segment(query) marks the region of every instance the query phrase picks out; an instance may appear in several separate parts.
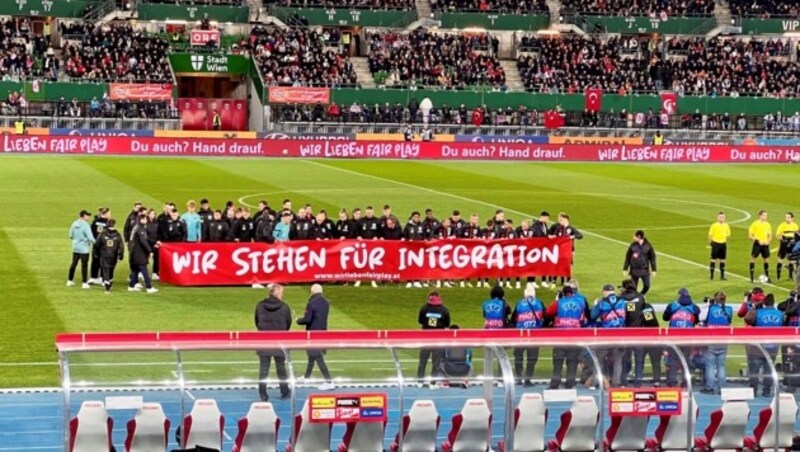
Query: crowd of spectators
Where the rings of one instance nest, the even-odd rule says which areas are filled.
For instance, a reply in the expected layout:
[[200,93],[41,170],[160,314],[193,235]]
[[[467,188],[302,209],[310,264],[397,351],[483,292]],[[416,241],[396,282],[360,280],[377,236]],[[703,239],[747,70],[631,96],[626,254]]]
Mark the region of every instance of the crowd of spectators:
[[510,14],[538,14],[545,15],[549,14],[549,9],[545,0],[431,0],[431,5],[432,9],[450,12],[467,12],[471,11],[480,12],[494,12]]
[[800,14],[800,4],[795,0],[783,1],[785,0],[729,0],[730,10],[733,16],[737,16],[767,18],[781,17],[786,18],[797,18]]
[[128,24],[103,25],[96,27],[92,24],[84,24],[85,34],[80,42],[71,42],[63,48],[65,72],[69,78],[96,81],[161,82],[167,82],[172,79],[167,56],[169,45],[166,39],[147,35]]
[[614,37],[604,40],[597,37],[566,36],[560,37],[525,37],[520,40],[520,53],[517,60],[519,72],[526,88],[531,91],[555,93],[579,93],[588,88],[600,88],[604,91],[623,95],[635,92],[655,92],[665,89],[675,90],[680,95],[727,96],[731,97],[748,96],[791,97],[797,95],[800,82],[800,66],[788,57],[794,50],[788,41],[777,39],[764,40],[733,38],[674,38],[656,45],[651,42],[630,40]]
[[304,28],[270,29],[255,26],[250,35],[250,46],[266,83],[270,85],[293,86],[355,86],[357,82],[354,68],[347,54],[342,50],[325,47],[325,37],[316,31]]
[[154,3],[173,4],[189,6],[202,5],[236,6],[240,6],[246,3],[244,0],[141,0],[145,3]]
[[360,9],[383,10],[412,10],[416,7],[414,0],[263,0],[264,4],[268,6],[290,7],[297,8],[311,7],[320,8],[343,8]]
[[6,81],[13,80],[18,80],[32,76],[40,76],[44,75],[43,59],[49,47],[43,35],[34,33],[29,18],[4,18],[0,23],[0,80]]
[[505,91],[506,75],[497,56],[498,40],[484,33],[461,34],[433,33],[422,29],[418,29],[407,34],[393,33],[373,33],[368,36],[369,50],[368,60],[371,73],[382,83],[388,86],[431,86],[458,89],[462,89],[468,86],[485,86]]
[[562,12],[575,12],[583,14],[618,16],[649,16],[655,18],[693,16],[709,16],[713,15],[715,4],[714,0],[593,0],[564,0],[562,4]]

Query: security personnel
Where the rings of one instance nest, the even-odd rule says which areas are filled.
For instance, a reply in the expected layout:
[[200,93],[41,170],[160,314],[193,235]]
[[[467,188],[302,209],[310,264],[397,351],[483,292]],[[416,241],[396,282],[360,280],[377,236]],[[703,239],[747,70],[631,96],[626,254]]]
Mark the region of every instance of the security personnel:
[[20,135],[24,135],[27,133],[25,121],[21,118],[19,118],[14,122],[14,126],[15,134]]
[[710,279],[713,280],[714,278],[716,264],[719,264],[720,276],[720,280],[726,280],[725,273],[725,262],[727,255],[727,241],[730,237],[731,233],[730,225],[726,222],[726,216],[724,212],[719,212],[717,216],[717,221],[710,226],[708,234],[708,238],[711,248],[711,252],[709,268],[710,272]]
[[[440,329],[448,329],[451,323],[449,309],[443,305],[443,301],[438,292],[434,291],[428,295],[426,304],[422,306],[418,314],[418,322],[423,330]],[[439,377],[439,370],[443,356],[443,350],[439,349],[422,348],[420,351],[417,375],[419,385],[423,385],[426,374],[426,370],[428,361],[432,360],[432,377]],[[435,385],[435,382],[430,385]]]
[[758,219],[751,224],[748,231],[749,239],[753,241],[751,252],[751,259],[749,267],[750,279],[752,284],[754,281],[755,264],[758,257],[763,258],[763,263],[764,273],[767,277],[769,283],[769,269],[770,243],[772,239],[772,227],[767,221],[768,213],[765,209],[758,212]]
[[213,112],[212,126],[213,130],[217,131],[221,130],[221,117],[216,109],[214,109]]
[[[538,329],[544,327],[544,305],[536,296],[536,289],[530,284],[524,289],[524,298],[518,301],[512,314],[511,322],[516,328],[521,330],[528,329]],[[536,364],[538,360],[539,350],[537,347],[519,347],[514,349],[514,373],[517,380],[517,384],[522,384],[526,387],[533,386],[532,380]]]
[[116,221],[110,218],[106,223],[105,227],[98,237],[95,243],[95,255],[99,257],[99,263],[102,277],[102,281],[105,288],[105,293],[110,293],[113,283],[114,275],[114,271],[118,261],[122,261],[124,257],[124,243],[120,234],[116,231],[115,227]]
[[[552,319],[554,328],[581,328],[587,325],[590,314],[589,308],[584,297],[578,294],[572,286],[566,285],[562,290],[562,297],[550,305],[545,313],[545,318]],[[565,359],[567,368],[566,383],[566,389],[574,388],[580,349],[576,347],[553,348],[553,372],[550,384],[550,389],[558,389],[561,384],[562,369]]]
[[623,277],[627,277],[629,272],[631,279],[637,287],[640,279],[643,284],[641,294],[646,295],[650,288],[651,277],[655,277],[657,271],[656,262],[656,253],[653,246],[645,237],[645,233],[641,230],[637,230],[634,235],[634,239],[627,250],[623,268]]
[[[727,346],[713,345],[708,347],[704,353],[705,363],[705,387],[701,392],[708,394],[718,394],[726,382],[725,364],[728,350]],[[725,305],[727,296],[724,292],[717,292],[705,307],[701,311],[699,318],[700,323],[705,325],[708,328],[729,328],[732,321],[733,311],[731,307]]]
[[[748,370],[748,374],[750,378],[750,386],[753,390],[757,395],[760,382],[763,388],[762,396],[769,397],[772,395],[772,388],[773,382],[770,373],[767,359],[759,350],[748,347],[747,352]],[[744,318],[746,324],[754,327],[763,328],[783,327],[784,314],[775,307],[775,300],[773,294],[767,294],[762,303],[753,309],[750,309]],[[774,344],[765,344],[764,348],[770,356],[768,358],[774,362],[777,355],[777,346]],[[758,381],[761,371],[764,376],[763,383]]]
[[653,138],[653,145],[663,145],[664,143],[664,138],[661,134],[660,131],[656,131],[655,135]]
[[[590,313],[590,320],[593,322],[599,322],[600,328],[624,328],[626,324],[627,300],[616,296],[614,286],[610,284],[605,284],[602,289],[603,297],[595,300],[595,304]],[[598,359],[603,362],[610,356],[612,363],[612,385],[616,387],[620,386],[623,368],[623,359],[626,354],[626,350],[619,347],[600,348],[598,355]]]
[[[785,221],[779,225],[776,231],[776,236],[780,241],[780,245],[778,253],[777,274],[777,280],[780,280],[783,267],[787,262],[787,258],[791,253],[796,241],[796,237],[798,232],[798,225],[794,220],[794,214],[788,211],[785,216]],[[788,261],[789,279],[793,279],[795,270],[793,261]]]

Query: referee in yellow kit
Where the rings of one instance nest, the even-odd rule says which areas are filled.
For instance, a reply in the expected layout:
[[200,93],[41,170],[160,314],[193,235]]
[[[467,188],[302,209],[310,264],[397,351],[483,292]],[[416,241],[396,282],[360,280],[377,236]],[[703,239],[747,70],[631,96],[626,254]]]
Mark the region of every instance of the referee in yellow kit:
[[758,213],[758,219],[751,224],[749,230],[749,237],[753,242],[751,253],[751,259],[749,269],[751,283],[754,283],[754,274],[755,264],[758,257],[762,257],[763,261],[764,274],[770,283],[769,270],[770,244],[772,237],[772,227],[767,221],[767,210],[760,210]]
[[709,268],[710,272],[710,279],[713,280],[717,263],[719,265],[721,280],[726,280],[725,271],[727,252],[727,241],[730,237],[731,233],[730,225],[726,223],[726,216],[724,212],[719,212],[717,216],[717,221],[711,225],[708,233],[708,237],[711,248],[711,252]]
[[[791,253],[796,241],[797,234],[799,229],[798,225],[794,220],[794,214],[788,211],[785,216],[785,221],[779,225],[776,231],[776,236],[780,241],[780,245],[778,253],[777,274],[777,281],[781,280],[782,269],[786,261],[787,256]],[[793,261],[788,261],[789,280],[793,279],[795,270]]]

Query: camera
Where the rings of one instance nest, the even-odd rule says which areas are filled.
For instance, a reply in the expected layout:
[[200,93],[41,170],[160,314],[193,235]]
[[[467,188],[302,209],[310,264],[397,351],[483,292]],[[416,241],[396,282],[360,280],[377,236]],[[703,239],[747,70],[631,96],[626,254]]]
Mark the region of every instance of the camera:
[[710,304],[712,305],[716,303],[714,297],[705,296],[704,298],[703,296],[703,303],[706,304]]

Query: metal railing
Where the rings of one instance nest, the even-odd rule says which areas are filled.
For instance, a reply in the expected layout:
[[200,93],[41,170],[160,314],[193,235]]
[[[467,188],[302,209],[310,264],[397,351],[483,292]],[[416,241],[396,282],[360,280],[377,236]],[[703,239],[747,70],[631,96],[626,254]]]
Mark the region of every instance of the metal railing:
[[[181,130],[181,121],[178,119],[148,119],[134,118],[130,119],[114,118],[83,118],[40,116],[28,116],[23,119],[29,128],[66,129],[96,129],[100,133],[104,130],[112,129],[119,130]],[[18,118],[10,116],[0,117],[0,127],[13,127]]]

